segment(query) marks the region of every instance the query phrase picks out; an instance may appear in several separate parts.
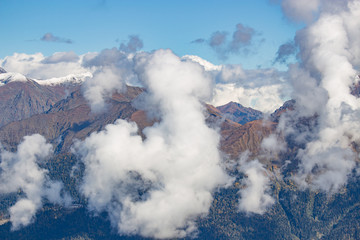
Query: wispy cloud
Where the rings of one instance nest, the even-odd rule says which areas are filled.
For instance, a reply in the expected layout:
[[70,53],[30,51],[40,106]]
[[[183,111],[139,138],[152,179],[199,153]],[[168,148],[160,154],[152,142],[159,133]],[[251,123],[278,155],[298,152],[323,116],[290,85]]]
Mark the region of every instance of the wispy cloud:
[[204,43],[206,40],[202,38],[197,38],[199,39],[196,39],[190,42],[193,43]]
[[47,42],[55,42],[71,44],[74,42],[70,39],[64,38],[56,36],[51,33],[47,33],[39,40]]
[[77,56],[74,52],[59,52],[49,56],[45,56],[41,53],[30,54],[20,53],[15,53],[11,56],[8,56],[3,59],[0,59],[0,66],[5,69],[9,72],[18,72],[30,78],[41,79],[47,79],[57,77],[63,77],[70,74],[78,74],[90,71],[82,66],[82,58],[88,58],[93,54],[89,53],[81,56]]
[[276,54],[276,59],[275,57],[274,63],[280,63],[284,64],[289,58],[297,53],[298,49],[295,43],[295,41],[291,40],[293,41],[289,41],[279,46],[278,50]]
[[[139,53],[134,57],[135,69],[143,86],[147,89],[143,96],[145,100],[136,103],[138,108],[145,110],[150,114],[159,116],[160,122],[144,130],[145,141],[137,133],[138,129],[135,123],[119,119],[113,124],[108,125],[103,132],[94,133],[83,141],[78,141],[73,149],[81,158],[85,165],[85,173],[81,190],[82,194],[88,199],[90,210],[98,212],[106,211],[109,215],[113,226],[117,227],[120,234],[139,234],[146,237],[161,238],[170,238],[185,237],[196,231],[196,219],[207,214],[213,200],[212,193],[218,188],[226,185],[232,180],[221,167],[221,157],[218,147],[220,137],[217,132],[206,125],[201,102],[209,98],[212,92],[212,81],[198,64],[183,61],[169,50],[159,50],[152,53]],[[93,83],[95,84],[108,79],[104,76]],[[116,79],[115,82],[125,79]],[[109,72],[101,73],[108,75]]]
[[245,186],[239,192],[240,197],[239,202],[239,211],[250,213],[263,214],[268,208],[274,204],[275,200],[271,195],[270,180],[268,173],[263,164],[260,163],[257,159],[253,160],[249,160],[248,152],[244,152],[240,157],[239,162],[239,171],[243,172],[246,176],[242,181]]
[[131,52],[135,52],[143,48],[143,43],[142,39],[138,38],[140,37],[136,35],[130,35],[129,38],[128,42],[126,44],[122,43],[119,48],[120,50],[125,52],[127,53]]
[[293,91],[292,98],[296,100],[295,110],[288,114],[284,114],[280,120],[279,129],[289,137],[296,146],[302,148],[297,152],[297,157],[300,161],[297,174],[293,177],[300,186],[306,188],[318,189],[328,193],[336,192],[347,183],[348,178],[356,164],[358,156],[353,150],[353,144],[360,144],[360,125],[358,120],[360,115],[360,104],[358,99],[350,93],[350,89],[356,81],[355,77],[358,72],[360,60],[359,56],[360,48],[359,36],[360,22],[360,2],[351,0],[347,1],[329,1],[321,0],[311,1],[283,0],[282,5],[285,15],[295,21],[300,21],[308,23],[306,27],[296,33],[295,40],[299,48],[298,56],[302,64],[291,64],[288,72]]
[[41,208],[45,198],[52,203],[57,203],[67,205],[71,203],[71,199],[69,195],[60,193],[63,186],[62,182],[52,181],[48,175],[48,171],[40,166],[42,161],[50,156],[52,152],[52,145],[46,142],[45,138],[37,134],[33,135],[24,137],[23,142],[19,144],[17,152],[9,152],[0,148],[0,194],[15,193],[19,191],[19,189],[24,192],[24,196],[18,198],[17,202],[9,208],[10,218],[12,225],[12,229],[16,230],[31,223],[34,220],[36,212]]
[[[230,54],[246,54],[251,52],[251,47],[255,42],[255,37],[261,35],[256,30],[240,23],[236,25],[236,29],[232,34],[230,39],[228,39],[229,33],[225,31],[216,31],[212,34],[208,40],[202,38],[198,38],[190,43],[195,43],[200,44],[205,43],[209,45],[217,54],[219,58],[224,59],[228,58]],[[259,43],[262,41],[261,39]]]

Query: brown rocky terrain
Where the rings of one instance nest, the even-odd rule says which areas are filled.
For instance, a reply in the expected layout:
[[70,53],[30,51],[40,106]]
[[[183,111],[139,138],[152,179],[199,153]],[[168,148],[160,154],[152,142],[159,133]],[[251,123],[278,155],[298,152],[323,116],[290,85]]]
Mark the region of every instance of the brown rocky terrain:
[[0,127],[8,123],[28,118],[34,115],[46,112],[56,103],[67,96],[71,92],[79,88],[79,86],[61,85],[48,86],[39,84],[33,80],[29,79],[25,81],[12,81],[4,85],[0,86]]
[[131,100],[141,93],[143,89],[129,87],[127,92],[123,94],[116,93],[108,101],[109,109],[102,113],[96,114],[91,112],[91,109],[86,100],[82,95],[80,90],[75,91],[67,98],[58,102],[49,111],[29,117],[29,118],[13,122],[0,128],[0,141],[9,148],[13,148],[21,141],[24,136],[38,133],[44,136],[47,140],[56,145],[58,152],[68,151],[74,139],[82,139],[91,134],[92,132],[101,130],[105,126],[110,123],[114,123],[118,118],[129,119],[136,110],[131,104]]
[[240,126],[229,128],[225,128],[221,129],[221,137],[222,135],[221,144],[221,150],[228,154],[233,158],[236,158],[242,152],[249,150],[253,155],[257,155],[260,153],[262,140],[269,135],[275,130],[276,126],[275,122],[256,120]]

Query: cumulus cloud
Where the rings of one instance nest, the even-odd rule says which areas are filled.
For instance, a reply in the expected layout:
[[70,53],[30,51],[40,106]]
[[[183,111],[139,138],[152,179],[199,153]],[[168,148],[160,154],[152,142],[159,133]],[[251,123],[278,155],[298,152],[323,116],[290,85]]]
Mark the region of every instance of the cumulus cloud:
[[82,142],[78,141],[75,145],[74,152],[79,153],[85,165],[85,172],[81,192],[88,198],[90,210],[97,212],[107,212],[112,224],[122,234],[139,234],[146,237],[165,238],[184,237],[192,233],[196,230],[195,220],[208,213],[212,200],[212,193],[219,187],[225,186],[231,180],[221,167],[220,153],[218,149],[219,139],[219,134],[205,124],[204,108],[201,102],[209,99],[211,95],[211,80],[199,65],[191,62],[182,61],[169,50],[159,50],[151,54],[143,54],[136,57],[135,69],[142,83],[147,90],[143,108],[152,111],[146,107],[155,105],[159,110],[160,122],[151,127],[144,129],[145,140],[137,134],[138,129],[135,123],[119,120],[114,124],[108,125],[104,131],[93,134]]
[[122,43],[119,48],[120,50],[125,52],[127,53],[131,53],[139,51],[143,46],[143,41],[139,38],[140,37],[135,35],[131,35],[130,34],[129,39],[127,44]]
[[[138,55],[135,53],[127,53],[116,48],[110,49],[105,49],[98,53],[86,54],[83,59],[82,66],[88,69],[91,69],[92,72],[100,71],[104,68],[109,68],[113,69],[126,84],[136,86],[140,84],[136,75],[133,70],[134,68],[134,56]],[[146,52],[140,53],[146,55]]]
[[68,52],[57,52],[50,56],[42,60],[42,63],[49,64],[55,64],[61,62],[75,62],[79,61],[79,56],[75,53],[72,51]]
[[235,83],[246,82],[245,80],[247,76],[245,72],[245,71],[240,64],[226,64],[228,65],[223,65],[219,72],[219,73],[216,80],[217,80],[218,83]]
[[354,1],[352,0],[306,0],[302,1],[292,0],[281,0],[282,9],[286,17],[293,21],[297,22],[301,22],[305,23],[310,24],[317,20],[320,15],[325,12],[333,14],[336,14],[347,9],[347,3]]
[[[288,124],[281,124],[287,132],[308,136],[302,139],[304,148],[298,153],[298,157],[301,161],[298,174],[294,179],[302,186],[318,189],[328,192],[335,192],[346,183],[348,177],[355,165],[356,154],[352,151],[351,144],[360,142],[360,136],[357,134],[360,130],[359,118],[360,114],[360,100],[351,94],[350,89],[355,82],[360,63],[359,53],[360,47],[360,1],[314,1],[316,5],[320,4],[320,11],[316,20],[302,30],[298,32],[295,38],[300,50],[301,65],[293,65],[290,69],[289,74],[294,92],[293,96],[296,101],[295,112],[284,116],[283,122]],[[300,129],[292,123],[299,123],[305,128]]]
[[214,96],[210,104],[217,106],[222,105],[232,101],[238,102],[245,106],[254,108],[261,111],[270,113],[282,105],[285,100],[289,99],[291,90],[289,85],[285,78],[284,74],[274,69],[268,69],[246,70],[242,69],[240,65],[224,65],[217,75],[216,80],[217,83],[214,92]]
[[242,180],[246,188],[242,188],[239,192],[240,197],[239,202],[239,210],[244,212],[249,213],[263,214],[275,201],[270,193],[270,181],[268,173],[264,167],[257,159],[253,160],[249,160],[248,152],[244,152],[240,157],[239,162],[239,171],[243,173],[246,177]]
[[94,113],[99,113],[106,109],[106,98],[111,96],[115,91],[121,92],[125,89],[124,82],[119,71],[113,67],[105,67],[100,69],[94,73],[92,78],[90,78],[84,83],[83,88],[84,96],[89,102],[91,109]]
[[270,113],[272,112],[283,104],[283,100],[281,97],[282,85],[275,85],[267,86],[252,88],[245,88],[233,83],[226,84],[217,84],[214,93],[214,97],[210,103],[215,106],[220,106],[225,104],[231,101],[237,102],[247,107],[250,107],[266,113]]
[[312,77],[310,73],[303,68],[298,64],[293,64],[289,66],[288,76],[291,84],[294,90],[291,95],[296,102],[297,110],[297,117],[310,117],[320,113],[325,109],[323,108],[328,100],[328,94],[326,90],[320,86],[320,82],[316,78]]
[[[98,53],[85,55],[82,62],[82,67],[89,69],[93,72],[93,77],[88,79],[83,85],[82,88],[85,97],[89,102],[93,111],[98,113],[106,109],[106,99],[112,95],[115,91],[121,92],[126,89],[125,85],[141,86],[137,75],[134,71],[134,57],[138,54],[134,53],[128,53],[116,48],[105,49]],[[145,52],[137,55],[148,55]]]
[[34,219],[36,212],[41,208],[44,198],[48,199],[50,202],[62,204],[70,204],[71,200],[69,196],[61,193],[62,185],[60,182],[51,181],[47,174],[49,172],[41,166],[42,161],[50,156],[52,152],[52,146],[46,142],[45,138],[37,134],[29,136],[25,136],[23,141],[18,147],[17,152],[13,153],[2,149],[0,155],[1,162],[0,165],[0,193],[4,194],[11,193],[15,193],[21,190],[23,194],[22,194],[14,205],[10,207],[9,212],[13,230],[16,230],[31,223]]
[[290,57],[295,55],[297,51],[297,47],[294,41],[289,41],[279,46],[279,48],[276,54],[276,59],[275,57],[274,63],[281,63],[285,64],[289,57]]
[[130,35],[129,40],[127,44],[122,43],[119,48],[104,49],[99,53],[93,53],[85,55],[83,59],[82,66],[88,68],[106,67],[110,66],[114,66],[118,68],[127,69],[133,69],[132,63],[132,59],[137,51],[139,51],[143,46],[143,42],[138,36],[134,35]]
[[321,0],[305,0],[301,1],[293,0],[282,0],[281,6],[286,16],[288,17],[292,20],[300,22],[303,21],[308,23],[314,20],[316,16],[318,9],[319,9]]
[[240,23],[236,25],[236,29],[232,34],[231,39],[228,40],[229,33],[225,31],[217,31],[213,33],[208,40],[201,38],[192,41],[192,43],[202,43],[206,42],[217,54],[219,58],[223,59],[227,59],[230,54],[235,54],[239,53],[246,54],[251,51],[251,47],[256,41],[256,36],[261,35],[252,28]]
[[[356,158],[356,154],[349,148],[343,148],[336,146],[330,147],[323,144],[327,144],[320,140],[310,143],[315,145],[308,145],[306,149],[299,152],[299,156],[302,160],[299,173],[292,178],[298,183],[298,185],[303,188],[309,188],[322,190],[331,193],[336,193],[343,185],[347,183],[347,179],[355,165],[354,159]],[[325,150],[319,149],[321,147],[325,147]]]
[[39,40],[47,42],[57,42],[71,44],[74,42],[70,39],[63,38],[61,37],[55,36],[51,33],[47,33]]
[[190,56],[188,55],[181,58],[185,61],[192,61],[197,63],[201,66],[211,75],[215,82],[213,96],[209,103],[215,106],[218,106],[226,104],[231,101],[238,102],[247,107],[251,107],[268,113],[272,112],[282,105],[284,101],[288,100],[290,98],[291,90],[286,74],[275,69],[259,69],[251,70],[243,69],[241,65],[239,64],[214,65],[207,61],[197,56]]
[[120,64],[125,64],[128,59],[129,55],[125,53],[116,48],[113,48],[109,49],[105,49],[103,50],[99,53],[95,53],[86,55],[83,60],[82,65],[87,68],[101,67],[112,66],[116,66]]
[[30,78],[39,79],[46,79],[58,77],[63,77],[67,75],[74,74],[79,74],[84,73],[90,70],[82,66],[83,59],[88,57],[92,54],[87,54],[76,57],[76,54],[72,52],[62,52],[60,53],[55,53],[48,57],[45,56],[41,53],[30,54],[20,53],[15,53],[11,56],[7,56],[3,59],[0,59],[0,66],[4,68],[9,72],[17,72],[22,74]]
[[242,48],[246,46],[248,46],[252,43],[254,35],[256,34],[256,31],[252,28],[245,26],[239,23],[239,24],[236,25],[236,29],[234,33],[233,32],[232,40],[230,44],[230,51],[235,52],[237,52]]

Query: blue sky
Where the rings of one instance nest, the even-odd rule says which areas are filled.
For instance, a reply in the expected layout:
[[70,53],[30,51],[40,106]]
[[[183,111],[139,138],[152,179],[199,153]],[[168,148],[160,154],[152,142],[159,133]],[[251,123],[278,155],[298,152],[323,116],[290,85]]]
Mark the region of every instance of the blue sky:
[[[143,50],[149,51],[161,48],[171,48],[179,57],[187,54],[197,55],[216,64],[228,63],[235,64],[241,64],[246,68],[271,67],[279,46],[287,41],[292,39],[296,31],[300,26],[289,22],[284,18],[279,5],[273,4],[268,0],[209,0],[205,1],[152,0],[36,0],[0,0],[0,27],[1,31],[0,44],[0,59],[17,52],[31,54],[40,52],[47,56],[56,52],[73,51],[79,54],[90,52],[98,52],[106,48],[118,47],[127,41],[129,35],[138,35],[143,41],[144,45]],[[225,57],[221,57],[209,46],[208,41],[215,31],[226,32],[229,41],[239,22],[245,27],[254,30],[253,41],[247,47],[248,53],[241,51],[229,54]],[[50,33],[57,38],[52,41],[40,41],[46,33]],[[203,39],[204,43],[190,43],[197,39]],[[286,67],[278,64],[274,65],[280,69]]]

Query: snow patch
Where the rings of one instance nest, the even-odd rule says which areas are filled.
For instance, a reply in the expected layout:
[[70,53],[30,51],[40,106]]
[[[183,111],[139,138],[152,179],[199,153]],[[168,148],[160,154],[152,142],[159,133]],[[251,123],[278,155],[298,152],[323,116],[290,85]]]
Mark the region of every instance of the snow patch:
[[54,78],[52,78],[44,80],[35,80],[38,84],[43,85],[49,85],[51,86],[65,84],[82,84],[87,78],[91,78],[93,77],[92,73],[88,72],[84,72],[86,73],[74,74],[70,74],[64,77]]
[[28,81],[26,77],[23,75],[19,73],[7,72],[5,73],[0,73],[0,86],[4,85],[10,82],[18,81],[19,82],[24,82]]

